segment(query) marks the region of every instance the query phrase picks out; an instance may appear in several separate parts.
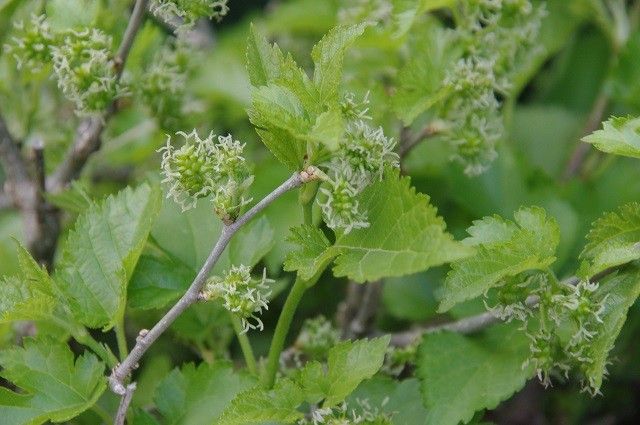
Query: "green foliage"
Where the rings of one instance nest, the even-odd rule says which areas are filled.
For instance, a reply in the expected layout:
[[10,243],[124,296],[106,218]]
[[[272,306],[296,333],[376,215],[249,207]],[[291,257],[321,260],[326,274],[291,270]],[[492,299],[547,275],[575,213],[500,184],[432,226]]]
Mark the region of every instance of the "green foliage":
[[581,139],[585,142],[592,144],[598,149],[604,152],[609,153],[637,158],[640,158],[640,118],[634,118],[630,117],[613,117],[603,123],[603,128]]
[[483,409],[492,409],[521,388],[532,374],[532,367],[523,367],[523,363],[529,356],[527,339],[514,325],[500,325],[488,330],[482,337],[475,338],[449,332],[443,332],[425,335],[418,350],[418,375],[422,381],[421,388],[427,410],[427,424],[444,425],[470,421],[476,412]]
[[463,241],[468,245],[475,248],[475,252],[472,256],[453,263],[452,268],[447,277],[439,311],[446,311],[458,303],[479,296],[491,288],[504,283],[504,279],[516,276],[528,270],[545,270],[555,259],[555,253],[560,237],[557,222],[552,218],[548,217],[543,209],[536,207],[519,209],[514,215],[515,222],[503,219],[497,216],[489,217],[477,221],[467,230],[470,236]]
[[364,191],[359,201],[369,213],[370,227],[337,237],[334,248],[339,253],[334,271],[337,276],[346,276],[358,282],[371,281],[384,277],[406,275],[467,256],[469,250],[454,240],[452,236],[445,231],[445,222],[437,215],[437,211],[429,202],[429,198],[425,195],[416,193],[409,183],[409,178],[399,178],[395,173],[390,173],[382,182],[376,183]]
[[245,390],[253,384],[253,379],[243,374],[235,373],[230,365],[222,362],[218,362],[213,365],[203,364],[196,366],[190,363],[185,365],[180,369],[175,369],[161,381],[156,390],[154,401],[166,424],[181,425],[211,424],[215,422],[229,402],[239,393]]
[[24,393],[17,393],[0,387],[0,415],[9,423],[18,425],[27,424],[41,424],[47,421],[60,422],[69,420],[93,405],[105,389],[104,366],[95,356],[86,353],[74,361],[73,354],[66,344],[44,339],[35,340],[27,339],[23,348],[17,347],[0,352],[0,364],[3,368],[0,375],[22,389]]
[[608,212],[593,223],[590,231],[587,236],[588,242],[580,256],[585,262],[581,268],[580,273],[582,277],[588,278],[611,267],[617,266],[640,258],[640,248],[638,244],[640,240],[640,203],[631,203],[620,207],[616,212]]
[[70,303],[74,317],[80,322],[89,327],[110,328],[123,316],[126,303],[127,285],[131,277],[159,209],[161,200],[159,187],[143,184],[134,190],[127,189],[91,207],[79,218],[65,241],[59,266],[54,278]]
[[604,307],[602,315],[602,327],[599,333],[592,341],[589,347],[592,360],[585,370],[585,377],[594,393],[599,393],[603,378],[607,375],[607,367],[609,363],[609,353],[613,348],[616,340],[626,320],[628,311],[640,295],[640,275],[636,268],[628,272],[610,276],[602,282],[597,295],[603,300]]

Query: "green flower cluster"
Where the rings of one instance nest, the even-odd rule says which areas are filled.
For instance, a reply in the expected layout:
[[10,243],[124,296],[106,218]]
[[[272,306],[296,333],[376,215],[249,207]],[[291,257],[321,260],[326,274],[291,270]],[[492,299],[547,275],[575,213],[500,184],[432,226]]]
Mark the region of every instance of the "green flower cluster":
[[368,109],[368,96],[365,96],[362,102],[356,102],[352,94],[346,94],[341,105],[343,114],[349,121],[346,128],[345,136],[327,167],[327,186],[320,189],[321,193],[325,195],[325,199],[318,201],[325,221],[330,228],[343,230],[345,234],[355,229],[368,227],[367,214],[359,208],[357,197],[365,188],[377,180],[381,180],[386,167],[399,167],[399,157],[393,150],[395,146],[395,141],[385,136],[382,127],[377,128],[371,127],[367,121],[372,118],[367,115]]
[[[530,348],[531,356],[526,364],[532,364],[541,382],[546,386],[551,384],[553,376],[568,378],[569,372],[573,370],[587,377],[587,370],[594,360],[591,350],[591,342],[601,329],[602,317],[604,313],[607,296],[602,297],[598,293],[599,284],[581,280],[576,285],[557,281],[554,277],[539,273],[518,284],[515,278],[511,279],[497,291],[497,305],[489,309],[494,315],[506,321],[517,320],[523,322],[523,327],[528,329],[528,335],[531,340]],[[537,308],[533,307],[534,303],[525,301],[529,293],[538,298]],[[591,391],[596,386],[593,382],[583,382],[584,390]]]
[[219,22],[229,12],[228,0],[155,0],[151,5],[150,9],[154,15],[165,21],[171,22],[177,17],[183,19],[183,24],[179,26],[177,30],[179,33],[190,29],[198,19],[206,17],[210,19],[214,19]]
[[438,114],[450,124],[443,137],[456,147],[455,159],[465,164],[465,174],[474,175],[482,173],[497,156],[495,146],[504,131],[498,96],[509,96],[514,73],[527,55],[532,55],[533,44],[539,31],[541,21],[545,13],[543,7],[533,7],[529,0],[471,0],[459,3],[461,21],[453,35],[455,43],[462,48],[462,55],[449,70],[444,80],[444,90],[447,94]]
[[149,67],[141,74],[137,81],[136,87],[144,104],[149,108],[158,121],[161,128],[174,131],[183,120],[186,94],[186,84],[189,67],[189,54],[179,40],[174,46],[168,46],[159,51]]
[[411,344],[405,347],[388,346],[384,362],[380,371],[394,377],[398,377],[405,369],[409,364],[415,364],[417,352],[417,344]]
[[385,398],[380,407],[372,406],[367,399],[356,399],[356,406],[350,406],[345,402],[338,406],[331,408],[322,408],[312,407],[309,417],[298,421],[298,425],[318,425],[322,424],[329,425],[392,425],[392,415],[381,411],[389,400]]
[[267,278],[265,268],[261,278],[255,278],[251,276],[249,267],[244,265],[231,267],[222,277],[216,276],[209,278],[202,293],[203,298],[208,300],[221,299],[225,308],[241,319],[244,333],[251,329],[263,330],[264,326],[258,315],[268,308],[268,297],[270,293],[268,284],[274,281]]
[[176,202],[182,206],[183,211],[194,207],[200,198],[211,197],[215,213],[225,222],[233,222],[238,216],[242,207],[251,201],[244,198],[244,194],[253,180],[243,154],[244,145],[230,135],[217,137],[212,133],[202,140],[195,129],[190,133],[180,132],[175,133],[184,139],[184,144],[179,148],[174,148],[171,143],[171,137],[168,136],[166,145],[158,151],[162,153],[161,167],[164,177],[163,182],[169,185],[168,197],[172,197]]
[[339,342],[340,338],[339,332],[326,317],[320,315],[315,318],[305,320],[300,333],[294,345],[295,349],[310,359],[318,360],[327,358],[328,351]]
[[33,73],[40,72],[49,62],[53,64],[54,75],[58,86],[66,97],[75,104],[75,110],[78,115],[92,115],[102,113],[116,98],[125,94],[125,88],[118,78],[112,52],[112,38],[97,29],[69,30],[56,32],[52,31],[44,15],[32,17],[28,25],[23,22],[15,24],[16,33],[12,38],[12,42],[5,46],[5,50],[11,53],[17,64],[18,69],[25,69]]
[[14,26],[16,33],[12,38],[12,42],[5,46],[5,51],[13,56],[17,64],[17,68],[21,70],[24,69],[33,73],[40,72],[44,66],[51,60],[51,48],[56,42],[56,36],[52,31],[44,15],[39,16],[33,15],[28,25],[21,21],[15,23]]
[[61,35],[59,43],[51,47],[51,55],[58,86],[68,99],[75,103],[77,113],[82,115],[102,113],[114,99],[124,94],[124,87],[120,84],[116,75],[116,70],[111,51],[112,45],[111,37],[96,29],[85,29],[81,31],[67,31]]

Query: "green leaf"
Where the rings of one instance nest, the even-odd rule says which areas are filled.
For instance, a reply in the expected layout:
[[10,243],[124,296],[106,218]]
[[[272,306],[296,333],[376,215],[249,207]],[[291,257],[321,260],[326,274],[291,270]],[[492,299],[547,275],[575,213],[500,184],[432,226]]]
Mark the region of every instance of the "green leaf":
[[99,13],[100,9],[100,3],[89,0],[51,0],[47,2],[46,9],[47,20],[54,30],[63,30],[84,28],[92,25]]
[[246,57],[247,65],[247,70],[250,79],[251,85],[257,87],[266,85],[270,82],[274,81],[280,74],[280,67],[283,60],[283,55],[277,45],[270,45],[264,36],[258,32],[253,24],[251,24],[247,45]]
[[554,218],[548,217],[543,209],[538,207],[528,207],[519,209],[514,215],[515,222],[503,219],[497,216],[487,217],[477,221],[468,230],[470,237],[464,240],[466,244],[476,247],[475,255],[452,263],[452,268],[447,276],[443,290],[443,297],[439,308],[441,312],[446,311],[458,303],[479,296],[489,289],[501,283],[504,278],[515,276],[527,270],[545,270],[555,259],[555,251],[559,242],[559,228]]
[[271,84],[270,85],[254,88],[252,92],[252,104],[248,112],[251,123],[255,126],[265,145],[279,160],[292,170],[300,169],[306,152],[306,143],[302,137],[312,128],[301,102],[295,94],[287,88]]
[[449,66],[458,55],[458,49],[454,47],[452,33],[445,29],[436,20],[429,20],[417,31],[419,35],[417,44],[413,45],[411,59],[399,70],[397,91],[392,100],[393,108],[396,114],[406,125],[410,125],[415,119],[419,115],[443,100],[447,94],[442,87],[443,79]]
[[136,265],[161,204],[161,193],[159,187],[144,184],[135,189],[128,188],[98,204],[94,205],[79,217],[65,242],[61,259],[55,278],[69,300],[74,316],[85,326],[110,328],[125,311],[127,285]]
[[612,117],[603,123],[603,128],[581,139],[585,142],[592,144],[598,149],[604,152],[636,158],[640,158],[640,118],[624,117]]
[[105,367],[96,357],[88,353],[81,356],[74,362],[73,354],[65,344],[49,340],[26,339],[24,347],[16,347],[0,352],[1,376],[10,381],[23,390],[24,394],[18,394],[0,387],[0,415],[4,421],[13,425],[32,424],[40,424],[50,420],[54,422],[63,422],[76,416],[93,405],[106,387],[106,381],[103,375]]
[[529,343],[523,331],[512,325],[496,325],[480,337],[471,337],[449,332],[443,332],[425,335],[419,347],[417,365],[417,374],[421,381],[423,400],[428,412],[426,424],[453,425],[471,420],[475,412],[484,409],[493,409],[502,401],[510,397],[513,393],[522,388],[532,373],[532,367],[523,368],[523,364],[529,357]]
[[406,379],[399,381],[383,376],[377,376],[365,381],[348,397],[347,405],[352,406],[358,406],[359,401],[366,400],[368,404],[374,408],[378,408],[380,411],[391,415],[391,423],[395,425],[423,425],[426,423],[427,411],[422,404],[422,399],[420,391],[420,384],[418,380],[414,378]]
[[587,261],[580,269],[579,274],[586,278],[590,277],[606,269],[623,264],[640,258],[640,204],[635,202],[620,207],[617,212],[608,212],[594,222],[590,231],[587,236],[588,243],[580,255],[581,259]]
[[209,425],[215,422],[226,407],[237,394],[252,386],[254,379],[245,374],[235,372],[230,364],[223,362],[217,362],[213,364],[202,363],[197,368],[194,364],[190,363],[172,371],[158,386],[154,399],[157,407],[164,419],[164,424],[171,425]]
[[279,423],[292,423],[304,416],[296,409],[304,400],[304,396],[299,386],[292,381],[286,378],[277,381],[275,387],[271,390],[266,390],[258,386],[250,390],[241,393],[232,401],[230,406],[225,410],[217,425],[253,425],[271,421]]
[[601,317],[603,323],[599,325],[597,334],[590,342],[589,346],[591,363],[587,365],[586,374],[592,389],[598,392],[605,374],[608,361],[608,356],[626,320],[629,308],[633,305],[640,294],[640,272],[636,268],[633,271],[609,276],[601,282],[596,296],[604,298],[604,311]]
[[313,47],[311,55],[315,66],[313,80],[320,94],[320,99],[322,103],[338,101],[338,91],[341,84],[343,63],[344,57],[347,47],[355,41],[364,31],[366,24],[357,24],[359,25],[347,26],[342,25],[333,28]]
[[373,376],[382,366],[390,336],[366,340],[349,341],[341,342],[329,350],[326,372],[319,362],[309,362],[299,373],[296,380],[304,391],[307,401],[311,403],[317,403],[324,399],[323,407],[332,407],[345,400],[347,396],[353,392],[361,382]]
[[342,342],[329,350],[328,361],[328,373],[327,378],[328,388],[324,406],[334,406],[342,401],[364,380],[372,377],[382,366],[387,347],[391,336],[385,336],[368,340],[348,341]]
[[459,259],[469,254],[470,250],[455,240],[446,230],[446,225],[443,219],[437,215],[437,210],[429,202],[429,196],[418,193],[412,188],[408,177],[398,178],[397,172],[389,172],[383,181],[375,183],[365,190],[359,199],[363,210],[368,212],[369,228],[356,230],[346,235],[339,236],[333,248],[339,252],[334,270],[335,276],[346,276],[358,282],[373,281],[384,277],[399,276],[419,272],[431,267]]
[[332,260],[334,256],[331,248],[331,243],[320,229],[314,226],[308,225],[302,225],[290,229],[291,234],[287,240],[298,245],[300,249],[289,253],[284,263],[284,271],[297,271],[299,277],[305,280],[310,279],[326,266],[327,262]]

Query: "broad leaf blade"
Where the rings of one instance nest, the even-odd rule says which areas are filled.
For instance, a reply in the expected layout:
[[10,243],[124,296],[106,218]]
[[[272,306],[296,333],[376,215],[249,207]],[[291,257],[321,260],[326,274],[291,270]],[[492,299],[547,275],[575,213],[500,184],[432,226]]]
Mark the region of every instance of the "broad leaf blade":
[[371,281],[385,277],[398,276],[419,272],[431,267],[459,259],[469,254],[470,250],[455,240],[446,230],[445,222],[437,213],[436,208],[430,205],[428,196],[416,192],[406,177],[398,178],[397,173],[388,173],[383,181],[375,183],[364,191],[361,197],[362,209],[368,212],[370,226],[339,237],[334,246],[340,253],[334,269],[335,276],[346,276],[358,282]]
[[426,424],[453,425],[471,420],[476,411],[495,408],[500,402],[508,398],[523,386],[532,373],[532,367],[523,368],[523,364],[529,357],[529,343],[524,333],[514,325],[499,325],[487,331],[485,335],[476,338],[449,332],[444,332],[425,335],[419,348],[417,364],[425,406],[428,412]]
[[191,363],[172,371],[159,385],[154,399],[157,407],[164,419],[165,425],[209,425],[215,422],[226,407],[236,395],[250,387],[255,381],[247,375],[235,373],[231,365],[223,362],[217,362],[213,364],[202,364],[197,367]]
[[527,270],[547,268],[555,259],[555,251],[559,242],[559,229],[555,220],[547,215],[543,209],[537,207],[522,208],[514,214],[515,223],[495,216],[476,221],[468,231],[471,236],[463,242],[476,247],[475,254],[452,264],[452,268],[445,281],[443,297],[439,310],[446,311],[459,302],[477,297],[492,287],[501,283],[503,279],[517,275]]
[[587,263],[581,267],[580,274],[586,278],[590,277],[608,268],[620,265],[640,258],[640,203],[631,203],[621,207],[615,212],[607,213],[593,223],[592,227],[587,237],[588,242],[580,256]]
[[603,123],[603,128],[592,133],[582,139],[584,142],[592,144],[598,149],[604,152],[609,153],[637,158],[640,158],[640,118],[624,117],[613,117]]
[[98,204],[94,205],[78,218],[65,243],[56,279],[70,302],[73,314],[82,323],[90,327],[110,327],[125,310],[127,284],[133,272],[161,203],[160,189],[144,184],[135,189],[128,188]]
[[331,243],[320,229],[316,227],[308,225],[303,225],[289,229],[291,233],[288,240],[298,245],[300,249],[296,251],[291,251],[284,262],[284,270],[289,271],[297,271],[298,276],[305,280],[309,280],[324,267],[334,257],[335,253],[331,248]]
[[596,294],[601,298],[606,297],[604,301],[604,311],[602,315],[602,322],[596,335],[589,345],[590,357],[593,361],[587,366],[586,374],[591,388],[597,393],[605,376],[608,356],[626,320],[629,308],[633,305],[640,294],[640,273],[636,268],[630,272],[609,276],[601,284]]
[[320,94],[320,99],[322,103],[338,100],[338,90],[341,84],[343,63],[344,57],[347,47],[357,39],[364,31],[366,24],[360,24],[351,26],[337,26],[330,30],[314,47],[311,55],[315,65],[314,72],[314,82],[317,87]]
[[0,364],[3,369],[0,375],[25,391],[25,395],[18,395],[5,390],[0,390],[0,414],[3,420],[15,425],[28,424],[40,424],[48,420],[59,422],[71,419],[94,404],[106,387],[106,381],[104,377],[104,366],[93,354],[85,353],[74,362],[72,351],[65,344],[48,340],[39,340],[27,339],[23,348],[17,347],[0,352]]

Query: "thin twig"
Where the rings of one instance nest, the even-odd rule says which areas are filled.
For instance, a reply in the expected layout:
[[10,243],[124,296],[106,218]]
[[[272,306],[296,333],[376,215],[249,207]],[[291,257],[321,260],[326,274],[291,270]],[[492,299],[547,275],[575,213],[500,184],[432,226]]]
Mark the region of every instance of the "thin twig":
[[[477,315],[468,317],[455,321],[442,324],[429,325],[421,328],[412,329],[398,333],[392,334],[390,345],[401,347],[413,344],[420,339],[422,335],[441,331],[449,331],[464,334],[471,334],[482,330],[494,324],[504,322],[491,312],[489,311]],[[619,267],[615,267],[605,270],[591,277],[589,281],[593,283],[600,281],[603,278],[619,269]],[[539,300],[539,296],[530,296],[524,301],[528,307],[535,308],[538,304]],[[580,277],[572,276],[563,280],[564,284],[576,286],[580,281]]]
[[[74,142],[69,148],[63,160],[47,182],[47,187],[49,191],[56,193],[64,189],[67,184],[78,177],[91,155],[100,148],[101,136],[107,120],[111,118],[118,108],[115,99],[101,116],[88,118],[82,122],[78,128]],[[114,61],[116,72],[116,82],[121,78],[129,52],[142,23],[148,0],[136,0],[134,8],[126,29],[121,43],[117,51]]]
[[382,287],[382,282],[376,281],[365,284],[361,284],[354,282],[349,282],[347,289],[347,296],[344,301],[340,303],[336,317],[338,325],[341,331],[341,338],[347,339],[359,338],[369,333],[370,327],[373,322],[378,309]]
[[134,392],[136,389],[136,383],[134,382],[127,385],[125,389],[125,392],[120,402],[117,413],[114,420],[114,425],[125,425],[126,415],[127,411],[132,399]]
[[[609,105],[609,98],[607,94],[603,93],[595,100],[592,109],[584,126],[581,132],[581,135],[588,135],[598,128]],[[571,155],[563,173],[563,180],[566,181],[574,177],[579,173],[591,147],[589,144],[579,141],[577,145],[574,149]]]
[[398,152],[401,161],[409,154],[412,149],[425,139],[436,135],[442,131],[441,125],[437,122],[433,122],[428,124],[416,134],[412,134],[406,127],[401,130],[400,141],[398,148]]
[[307,171],[294,174],[282,184],[269,194],[233,223],[224,225],[219,238],[199,272],[186,292],[174,306],[148,331],[141,333],[129,355],[113,370],[109,380],[112,391],[120,395],[125,395],[126,391],[124,382],[135,368],[143,355],[159,336],[190,306],[198,301],[203,287],[209,274],[234,234],[244,225],[270,204],[285,193],[315,178],[313,172],[314,168],[310,167]]

